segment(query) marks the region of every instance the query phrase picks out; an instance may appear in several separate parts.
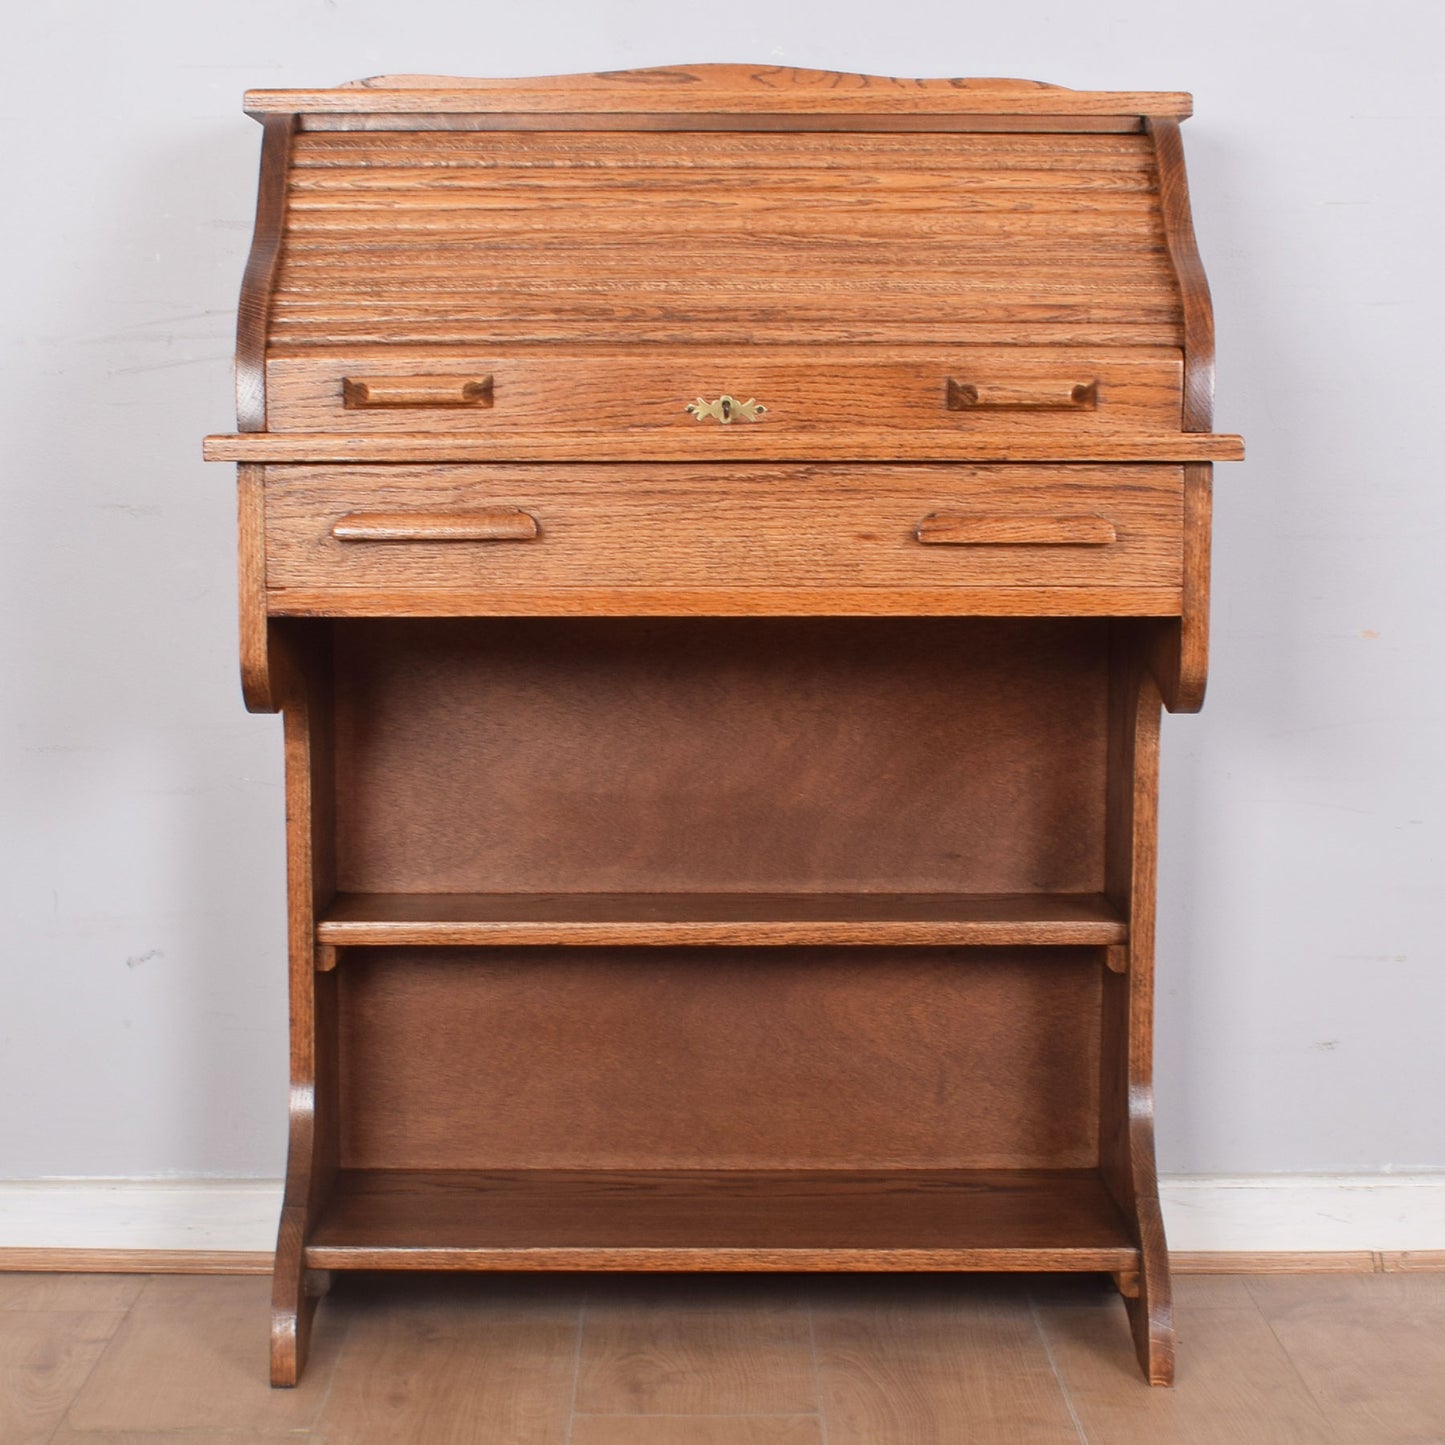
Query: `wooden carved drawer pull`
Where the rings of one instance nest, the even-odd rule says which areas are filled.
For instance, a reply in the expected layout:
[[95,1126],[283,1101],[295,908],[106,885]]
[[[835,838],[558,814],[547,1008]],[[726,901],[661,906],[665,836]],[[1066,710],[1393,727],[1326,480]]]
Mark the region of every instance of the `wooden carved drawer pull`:
[[345,409],[415,407],[491,407],[493,403],[493,380],[491,374],[477,377],[447,376],[375,376],[343,379],[343,398]]
[[1009,516],[933,513],[918,522],[915,535],[919,543],[946,545],[1108,545],[1118,540],[1115,524],[1107,518],[1096,514],[1051,517]]
[[767,407],[751,399],[741,402],[726,394],[711,403],[701,397],[684,409],[699,422],[710,416],[723,424],[729,424],[738,417],[751,423],[767,412]]
[[975,410],[1092,410],[1097,406],[1098,380],[1085,382],[1063,379],[1042,379],[1035,381],[999,383],[966,383],[950,377],[947,384],[947,409],[956,411]]
[[524,510],[513,507],[496,507],[476,511],[441,513],[379,512],[347,514],[336,521],[331,530],[332,537],[344,542],[458,542],[532,540],[540,534],[536,518]]

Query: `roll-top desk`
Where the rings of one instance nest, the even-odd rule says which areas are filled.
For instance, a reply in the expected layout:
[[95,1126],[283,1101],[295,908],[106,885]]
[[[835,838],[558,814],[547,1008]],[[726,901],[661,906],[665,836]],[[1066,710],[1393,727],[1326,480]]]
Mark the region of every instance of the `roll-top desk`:
[[249,94],[264,131],[257,227],[240,306],[237,434],[208,439],[207,456],[239,463],[242,668],[247,705],[285,717],[292,1077],[290,1153],[275,1269],[272,1380],[294,1384],[325,1274],[333,1269],[1088,1270],[1114,1274],[1147,1378],[1171,1379],[1172,1327],[1150,1122],[1156,783],[1160,709],[1197,710],[1205,687],[1210,463],[1240,456],[1239,439],[1210,433],[1212,321],[1192,231],[1178,127],[1187,95],[1085,93],[1018,81],[908,81],[742,66],[520,81],[390,77],[329,90]]

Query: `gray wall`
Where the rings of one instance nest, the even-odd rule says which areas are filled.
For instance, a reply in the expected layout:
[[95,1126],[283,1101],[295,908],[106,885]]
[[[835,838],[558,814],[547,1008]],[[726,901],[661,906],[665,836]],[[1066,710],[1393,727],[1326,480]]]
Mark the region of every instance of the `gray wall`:
[[251,222],[259,129],[238,111],[245,86],[322,85],[385,70],[527,75],[702,60],[751,60],[908,75],[1018,75],[1087,88],[1194,90],[1199,114],[1185,129],[1202,250],[1214,285],[1220,336],[1219,428],[1248,434],[1250,462],[1219,469],[1214,676],[1205,714],[1166,721],[1159,1055],[1162,1166],[1171,1172],[1367,1171],[1445,1166],[1441,888],[1441,536],[1442,285],[1441,8],[1430,0],[1082,4],[729,0],[717,7],[619,0],[505,6],[460,0],[53,1],[10,10],[4,36],[4,320],[0,341],[4,721],[0,856],[4,941],[0,1026],[0,1176],[280,1173],[285,1073],[279,722],[243,713],[236,683],[232,472],[199,462],[200,434],[229,428],[233,310]]

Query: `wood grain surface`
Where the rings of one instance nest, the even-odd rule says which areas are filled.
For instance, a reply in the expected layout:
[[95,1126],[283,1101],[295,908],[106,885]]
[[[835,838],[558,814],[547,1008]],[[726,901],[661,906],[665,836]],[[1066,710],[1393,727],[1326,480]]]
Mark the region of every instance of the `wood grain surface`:
[[1201,709],[1206,691],[1209,653],[1213,488],[1212,467],[1207,464],[1187,464],[1183,469],[1183,581],[1180,617],[1163,620],[1153,629],[1145,644],[1149,663],[1166,708],[1172,712],[1196,712]]
[[[891,433],[900,459],[920,448],[967,448],[976,434],[1052,435],[1067,452],[1068,441],[1179,430],[1181,370],[1177,351],[1117,348],[927,348],[840,346],[821,351],[788,346],[627,348],[517,345],[503,351],[470,348],[356,347],[341,355],[323,348],[287,348],[274,353],[268,365],[268,420],[271,431],[405,433],[428,427],[498,440],[590,437],[602,449],[618,433],[645,438],[668,454],[704,456],[719,446],[718,422],[699,423],[685,408],[698,397],[759,399],[768,409],[756,427],[763,441],[851,439]],[[484,375],[490,380],[483,399],[464,401],[461,393]],[[1070,400],[1081,386],[1091,394],[1088,406]],[[964,388],[976,398],[966,405],[952,401]],[[427,374],[403,377],[394,374],[402,365]]]
[[937,586],[882,587],[647,587],[579,586],[544,588],[461,586],[446,589],[392,586],[382,587],[278,587],[267,593],[272,618],[636,617],[640,618],[825,617],[889,618],[908,617],[1076,618],[1095,617],[1168,617],[1179,609],[1179,590],[1172,587]]
[[533,1445],[569,1445],[580,1329],[578,1292],[573,1288],[538,1292],[492,1276],[485,1294],[465,1287],[470,1281],[437,1280],[410,1287],[402,1279],[387,1282],[401,1287],[385,1291],[358,1289],[341,1305],[347,1340],[316,1428],[319,1439],[339,1445]]
[[673,893],[601,894],[339,894],[317,923],[318,939],[339,947],[402,945],[742,945],[1105,946],[1121,942],[1128,934],[1123,919],[1102,894],[879,894]]
[[1154,142],[1146,135],[829,136],[636,133],[302,133],[294,139],[281,262],[270,317],[271,345],[492,344],[502,341],[721,344],[939,341],[1178,346],[1182,339],[1181,307],[1160,210]]
[[1103,979],[1099,1159],[1104,1182],[1131,1223],[1140,1250],[1138,1272],[1124,1298],[1140,1363],[1150,1385],[1171,1385],[1176,1364],[1168,1252],[1158,1194],[1153,1125],[1153,1043],[1154,951],[1157,898],[1157,842],[1161,696],[1136,642],[1118,623],[1111,659],[1106,848],[1106,892],[1131,920],[1126,972],[1106,971]]
[[332,538],[344,543],[397,543],[530,541],[538,536],[536,518],[520,508],[491,506],[452,511],[427,512],[415,509],[395,512],[347,512],[333,523],[330,531]]
[[915,531],[917,540],[925,544],[959,546],[1018,546],[1039,545],[1062,546],[1103,546],[1117,543],[1118,531],[1115,522],[1101,515],[1089,513],[1060,514],[1031,517],[1015,515],[984,515],[967,513],[933,513],[921,520]]
[[1331,1421],[1301,1380],[1284,1348],[1254,1308],[1200,1308],[1187,1314],[1190,1368],[1181,1371],[1177,1391],[1145,1391],[1116,1363],[1105,1363],[1109,1351],[1094,1310],[1043,1305],[1039,1307],[1040,1324],[1085,1440],[1145,1445],[1227,1445],[1246,1440],[1282,1445],[1337,1445]]
[[1136,1258],[1122,1219],[1092,1171],[726,1172],[619,1172],[347,1170],[340,1177],[331,1205],[318,1223],[307,1260],[326,1267],[553,1269],[861,1269],[944,1270],[957,1268],[1098,1270],[1129,1265]]
[[338,887],[346,893],[959,893],[1093,893],[1103,889],[1107,623],[1086,620],[880,619],[516,619],[350,621],[335,624]]
[[1328,1275],[1308,1280],[1273,1275],[1248,1281],[1249,1292],[1272,1333],[1293,1360],[1301,1379],[1344,1441],[1365,1445],[1374,1441],[1427,1441],[1439,1437],[1445,1416],[1445,1379],[1440,1370],[1441,1311],[1445,1309],[1445,1273],[1387,1275]]
[[294,115],[275,115],[264,118],[255,226],[238,305],[235,382],[238,429],[243,432],[264,432],[267,424],[267,396],[265,354],[285,222],[292,148],[297,127]]
[[[699,66],[520,81],[389,75],[327,91],[252,91],[247,107],[267,125],[257,226],[240,309],[237,435],[209,438],[206,456],[241,463],[242,675],[248,706],[286,713],[292,1135],[273,1286],[272,1381],[298,1381],[319,1299],[334,1269],[1104,1270],[1114,1278],[1148,1380],[1173,1378],[1171,1291],[1153,1156],[1151,1076],[1159,708],[1198,708],[1207,664],[1210,463],[1242,456],[1240,438],[1209,432],[1214,333],[1178,138],[1187,95],[1081,92],[1016,80],[916,81],[771,67]],[[940,1331],[841,1312],[809,1329],[805,1372],[742,1373],[734,1397],[677,1384],[676,1367],[732,1337],[703,1321],[666,1336],[624,1309],[586,1352],[578,1314],[571,1410],[522,1405],[560,1386],[569,1330],[548,1318],[527,1379],[373,1392],[360,1365],[323,1428],[436,1434],[437,1398],[461,1419],[504,1418],[511,1438],[638,1439],[606,1414],[773,1403],[777,1428],[693,1432],[689,1439],[818,1441],[913,1439],[955,1438],[937,1423],[951,1410],[1066,1440],[1070,1427],[1022,1335],[999,1326],[1006,1407],[976,1371],[951,1371]],[[845,1376],[896,1343],[910,1362],[879,1367],[908,1405]],[[440,1358],[503,1338],[450,1317]],[[798,1320],[761,1311],[757,1327],[803,1359]],[[140,1430],[191,1430],[186,1407],[142,1411]],[[311,1428],[279,1407],[241,1428]],[[374,1354],[406,1330],[359,1327]]]
[[276,712],[280,704],[272,684],[266,572],[264,467],[243,463],[237,468],[238,566],[238,623],[241,688],[247,710],[260,713]]
[[335,976],[316,969],[316,917],[335,892],[334,713],[329,636],[314,630],[287,647],[282,658],[285,767],[289,1010],[291,1019],[288,1155],[272,1285],[271,1383],[295,1387],[304,1366],[319,1293],[304,1264],[304,1244],[310,1222],[331,1190],[338,1163],[337,1024]]
[[1178,1307],[1189,1345],[1176,1392],[1142,1390],[1128,1365],[1123,1309],[1098,1275],[595,1275],[590,1278],[532,1273],[351,1275],[340,1278],[320,1322],[317,1354],[302,1390],[277,1398],[267,1395],[252,1315],[265,1306],[263,1280],[156,1281],[73,1276],[45,1281],[46,1293],[12,1300],[0,1278],[0,1377],[7,1440],[72,1445],[212,1445],[236,1439],[390,1445],[397,1441],[502,1440],[517,1445],[916,1445],[926,1441],[1028,1441],[1032,1445],[1276,1442],[1280,1445],[1368,1445],[1433,1439],[1442,1404],[1432,1348],[1445,1324],[1445,1301],[1436,1287],[1401,1289],[1392,1276],[1184,1279]]
[[605,132],[706,134],[724,132],[759,134],[899,135],[906,134],[1134,134],[1144,131],[1144,117],[1135,115],[1016,115],[930,112],[864,115],[820,112],[667,112],[451,111],[310,112],[297,116],[303,132],[343,132],[451,134]]
[[22,1312],[0,1308],[0,1438],[12,1445],[44,1445],[62,1421],[72,1398],[95,1368],[109,1341],[125,1319],[124,1310],[72,1308]]
[[1214,325],[1211,298],[1194,233],[1181,137],[1177,120],[1152,116],[1148,122],[1148,132],[1153,141],[1159,180],[1161,213],[1169,252],[1178,283],[1183,309],[1185,376],[1182,419],[1186,432],[1208,432],[1212,426],[1215,358]]
[[[501,439],[476,433],[412,432],[368,435],[348,432],[215,434],[204,439],[203,454],[210,461],[315,463],[496,462],[537,460],[597,462],[600,453],[595,438],[559,434]],[[1026,433],[995,429],[971,431],[965,443],[955,429],[909,443],[909,460],[984,463],[1053,461],[1172,462],[1243,460],[1242,438],[1229,434],[1134,432],[1071,439],[1059,429]],[[704,453],[689,449],[682,455],[733,464],[779,461],[889,462],[899,458],[899,437],[893,429],[857,432],[846,438],[815,437],[806,442],[752,424],[707,429],[704,435],[720,439]],[[634,462],[665,460],[678,453],[674,444],[662,445],[651,434],[623,432],[611,438],[605,450],[607,460]]]
[[916,1442],[1025,1442],[1029,1445],[1078,1445],[1079,1437],[1030,1308],[1024,1308],[1025,1293],[1010,1279],[971,1280],[965,1309],[958,1294],[941,1280],[847,1280],[826,1294],[809,1295],[818,1363],[818,1387],[829,1445],[912,1445]]
[[265,1315],[265,1280],[242,1278],[172,1276],[151,1278],[112,1336],[110,1346],[84,1381],[65,1418],[69,1430],[102,1436],[115,1428],[133,1431],[138,1442],[168,1439],[172,1431],[210,1430],[223,1421],[227,1435],[253,1439],[309,1427],[323,1404],[342,1341],[336,1334],[319,1330],[312,1372],[295,1390],[277,1391],[265,1387],[265,1333],[258,1325]]
[[[55,1306],[60,1307],[109,1308],[111,1299],[130,1300],[143,1275],[158,1274],[205,1275],[271,1275],[275,1252],[267,1250],[243,1251],[52,1248],[0,1248],[0,1308],[49,1308],[25,1303],[33,1289],[35,1298],[48,1299],[56,1288],[74,1280],[87,1296],[104,1300],[101,1306]],[[1261,1274],[1324,1274],[1435,1273],[1445,1271],[1445,1251],[1195,1251],[1170,1249],[1170,1267],[1178,1292],[1180,1279]]]
[[343,1165],[385,1169],[691,1169],[1090,1168],[1097,1162],[1099,969],[1096,950],[859,948],[425,949],[353,949],[332,976],[339,987]]
[[373,374],[365,377],[347,375],[341,379],[342,406],[347,409],[430,408],[488,409],[493,403],[493,377],[489,374],[477,375],[475,369],[470,376],[404,376]]
[[[1118,613],[1145,610],[1131,596],[1140,592],[1150,606],[1178,596],[1182,581],[1182,480],[1178,467],[769,468],[740,479],[695,468],[434,467],[342,468],[298,466],[267,469],[265,490],[267,590],[347,587],[525,592],[575,587],[706,589],[785,587],[803,591],[869,587],[942,589],[1075,588],[1116,591]],[[1019,528],[1005,541],[965,547],[919,545],[932,517],[961,514],[999,518]],[[439,518],[480,519],[505,512],[523,517],[533,539],[501,547],[485,540],[425,539]],[[411,538],[356,547],[344,535],[356,514],[386,516],[394,535],[413,517]],[[1114,539],[1061,547],[1051,540],[1063,516],[1090,516],[1114,531]]]
[[760,112],[782,114],[858,114],[869,117],[914,113],[1073,116],[1190,115],[1192,99],[1185,93],[1077,91],[1033,81],[1010,79],[912,79],[776,66],[709,64],[522,79],[486,79],[430,75],[383,75],[327,90],[251,90],[244,100],[249,113],[289,112],[336,113],[535,111],[565,110],[575,113]]

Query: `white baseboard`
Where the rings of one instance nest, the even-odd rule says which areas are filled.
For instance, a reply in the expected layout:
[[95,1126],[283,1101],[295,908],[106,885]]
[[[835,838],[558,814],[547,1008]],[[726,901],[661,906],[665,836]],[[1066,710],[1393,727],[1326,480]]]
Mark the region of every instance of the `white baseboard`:
[[23,1249],[207,1253],[215,1251],[273,1251],[281,1196],[280,1180],[213,1180],[203,1179],[129,1180],[83,1179],[0,1183],[0,1250]]
[[[1445,1251],[1445,1173],[1377,1175],[1173,1176],[1161,1181],[1161,1198],[1171,1250],[1183,1253],[1226,1252]],[[269,1251],[273,1248],[281,1185],[274,1180],[82,1180],[0,1183],[0,1250],[175,1251],[184,1253]]]
[[1161,1179],[1161,1203],[1171,1252],[1316,1252],[1355,1251],[1397,1252],[1445,1250],[1445,1172],[1379,1175],[1172,1176]]

